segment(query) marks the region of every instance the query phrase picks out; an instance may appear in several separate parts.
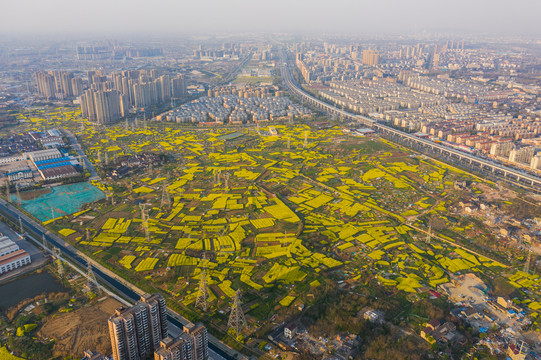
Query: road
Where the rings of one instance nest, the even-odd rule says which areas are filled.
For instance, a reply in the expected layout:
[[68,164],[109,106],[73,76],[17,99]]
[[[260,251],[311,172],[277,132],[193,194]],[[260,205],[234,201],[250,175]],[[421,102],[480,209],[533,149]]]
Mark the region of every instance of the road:
[[[139,300],[143,292],[137,292],[133,290],[134,286],[113,276],[109,271],[94,263],[88,263],[84,256],[76,249],[57,236],[51,233],[39,224],[2,199],[0,199],[0,213],[12,221],[17,224],[20,215],[24,230],[33,234],[39,239],[44,238],[47,243],[59,249],[64,257],[84,269],[89,265],[98,279],[112,289],[123,298],[133,303]],[[209,334],[209,348],[214,353],[219,355],[218,359],[232,360],[236,358],[229,354],[237,353]],[[179,328],[190,321],[168,309],[167,321]],[[228,352],[224,351],[226,348]]]
[[421,144],[426,147],[429,147],[442,154],[448,155],[450,157],[467,160],[469,164],[474,165],[482,170],[486,169],[493,172],[495,176],[502,178],[507,181],[514,178],[517,182],[514,184],[537,192],[541,192],[541,178],[525,172],[518,169],[509,167],[481,157],[454,149],[448,146],[430,141],[382,124],[371,118],[361,115],[353,114],[322,101],[309,94],[296,84],[291,74],[289,62],[284,49],[281,58],[281,71],[283,84],[291,91],[305,100],[329,112],[357,122],[374,129],[379,132],[389,134],[394,134],[411,142]]
[[66,129],[63,129],[63,130],[70,141],[70,143],[72,147],[78,154],[84,162],[85,164],[86,169],[90,172],[90,180],[101,180],[101,179],[98,175],[96,170],[94,166],[87,157],[83,150],[82,149],[75,136],[72,132]]
[[252,58],[252,51],[250,51],[250,52],[239,64],[236,68],[227,75],[227,77],[219,82],[218,85],[223,85],[229,83],[240,69]]

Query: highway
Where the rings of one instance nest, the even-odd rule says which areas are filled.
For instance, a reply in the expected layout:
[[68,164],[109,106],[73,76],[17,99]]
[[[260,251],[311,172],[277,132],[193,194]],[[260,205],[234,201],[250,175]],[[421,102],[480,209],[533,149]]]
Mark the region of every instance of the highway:
[[[57,236],[49,232],[42,226],[38,224],[13,206],[0,198],[0,212],[3,216],[8,218],[16,225],[20,216],[23,227],[26,232],[32,233],[39,239],[45,238],[46,242],[53,246],[58,248],[62,252],[63,256],[84,269],[86,269],[88,263],[79,253],[76,249],[66,243]],[[95,275],[101,282],[105,283],[118,294],[133,304],[140,299],[141,295],[95,266],[90,264]],[[231,356],[221,349],[226,345],[221,344],[217,345],[218,340],[209,335],[209,349],[215,354],[219,355],[218,359],[222,358],[228,360],[232,360],[236,358]],[[178,328],[182,328],[183,324],[189,322],[169,309],[167,317],[168,321]]]
[[380,123],[373,119],[362,115],[353,114],[322,101],[307,93],[300,87],[295,82],[291,74],[290,66],[284,49],[281,58],[281,72],[283,84],[291,91],[310,103],[319,107],[332,114],[335,114],[344,118],[356,121],[381,133],[394,136],[406,142],[415,143],[424,147],[429,148],[440,154],[458,159],[474,167],[492,172],[494,176],[500,177],[504,180],[512,182],[517,185],[537,192],[541,192],[541,178],[515,168],[510,167],[470,154],[454,149],[450,147],[427,140]]

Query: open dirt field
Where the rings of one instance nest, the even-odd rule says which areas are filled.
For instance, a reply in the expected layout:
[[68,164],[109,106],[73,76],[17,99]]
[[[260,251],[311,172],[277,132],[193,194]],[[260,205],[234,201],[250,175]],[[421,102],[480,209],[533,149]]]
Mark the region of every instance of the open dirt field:
[[106,354],[110,354],[111,350],[107,320],[121,304],[114,299],[108,298],[89,307],[82,308],[70,313],[65,313],[57,314],[45,323],[38,333],[40,337],[54,338],[56,341],[53,351],[55,356],[82,356],[85,350],[94,349]]

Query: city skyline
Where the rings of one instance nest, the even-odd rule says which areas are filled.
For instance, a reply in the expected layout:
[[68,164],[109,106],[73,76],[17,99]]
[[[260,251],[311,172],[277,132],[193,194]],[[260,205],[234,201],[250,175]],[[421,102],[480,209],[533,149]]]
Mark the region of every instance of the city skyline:
[[336,2],[322,1],[300,1],[288,3],[282,0],[268,4],[257,4],[244,0],[224,2],[213,0],[188,4],[162,0],[148,4],[142,1],[128,2],[122,0],[111,3],[101,0],[94,2],[92,7],[81,9],[79,4],[63,0],[55,0],[45,3],[29,0],[14,2],[2,1],[2,14],[0,18],[0,33],[9,36],[67,34],[123,35],[132,34],[174,35],[219,32],[223,31],[234,32],[344,33],[355,34],[420,34],[428,32],[468,34],[515,35],[540,36],[541,30],[535,18],[541,10],[541,3],[524,0],[511,2],[485,0],[473,2],[462,0],[452,2],[417,0],[405,2],[390,0],[380,2],[370,1],[355,2],[346,0]]
[[240,0],[86,2],[20,0],[0,3],[0,250],[0,359],[177,360],[320,359],[324,360],[541,359],[541,30],[537,18],[541,2],[414,0],[312,0],[263,2]]

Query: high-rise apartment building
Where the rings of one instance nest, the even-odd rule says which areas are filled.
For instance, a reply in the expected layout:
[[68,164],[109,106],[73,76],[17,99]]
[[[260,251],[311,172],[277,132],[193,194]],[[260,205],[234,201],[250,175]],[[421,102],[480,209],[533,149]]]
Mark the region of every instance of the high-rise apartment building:
[[108,321],[114,360],[140,360],[150,357],[160,346],[160,341],[167,336],[166,307],[164,298],[158,294],[143,296],[137,304],[129,308],[123,308],[117,309],[114,315],[110,317]]
[[71,80],[71,84],[73,95],[73,96],[77,97],[81,95],[83,92],[83,83],[81,78],[72,78]]
[[[122,99],[122,109],[126,110],[124,114],[132,107],[143,109],[157,105],[161,103],[169,102],[173,98],[179,99],[186,97],[186,81],[183,74],[171,79],[171,75],[162,75],[156,70],[124,70],[124,71],[113,73],[110,78],[106,76],[100,71],[88,71],[88,78],[90,90],[107,92],[111,90],[118,91],[120,94],[128,96]],[[76,93],[75,86],[72,93]]]
[[82,116],[86,118],[91,122],[99,124],[107,124],[118,120],[122,117],[126,115],[127,111],[122,102],[122,96],[119,91],[113,90],[105,91],[88,89],[82,94],[80,99],[82,114]]
[[172,95],[172,84],[171,77],[168,75],[163,75],[158,79],[159,83],[160,100],[163,102],[169,101],[171,99]]
[[521,163],[530,165],[532,159],[535,154],[536,150],[536,148],[532,146],[530,147],[526,147],[512,150],[509,155],[509,160],[510,162]]
[[363,53],[363,63],[364,65],[373,66],[378,64],[379,62],[379,52],[375,50],[364,50]]
[[490,151],[490,155],[497,157],[507,157],[510,155],[511,151],[515,149],[515,146],[513,142],[509,141],[503,141],[505,142],[500,142],[492,144],[491,147]]
[[172,88],[172,97],[177,99],[184,98],[186,95],[186,81],[184,75],[180,75],[175,78],[171,80]]
[[56,89],[55,80],[54,76],[46,72],[36,72],[36,79],[37,87],[39,95],[47,99],[54,99],[56,96]]
[[189,324],[184,326],[184,332],[177,338],[167,337],[160,342],[160,348],[155,351],[154,356],[154,360],[206,360],[209,358],[208,349],[208,338],[207,329],[201,324],[193,325],[195,324]]
[[537,155],[532,157],[530,164],[530,166],[532,169],[541,170],[541,154],[539,154]]
[[64,71],[49,71],[47,72],[38,72],[35,74],[38,93],[42,96],[48,99],[62,99],[71,98],[78,95],[82,92],[82,82],[80,78],[75,78],[72,72]]

